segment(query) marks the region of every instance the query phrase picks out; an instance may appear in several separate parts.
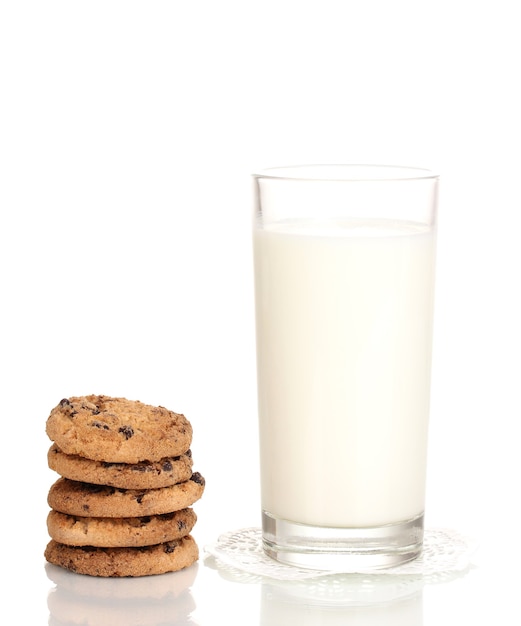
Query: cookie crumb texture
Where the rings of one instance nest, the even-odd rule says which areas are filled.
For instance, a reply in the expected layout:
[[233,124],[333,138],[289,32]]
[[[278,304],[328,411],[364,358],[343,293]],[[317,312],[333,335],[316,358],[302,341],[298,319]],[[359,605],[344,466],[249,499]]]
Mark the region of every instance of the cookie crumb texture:
[[64,398],[52,410],[47,420],[46,431],[48,436],[65,454],[76,455],[89,459],[107,462],[138,463],[144,461],[158,462],[165,457],[175,457],[188,452],[192,439],[192,426],[185,416],[160,406],[151,406],[141,402],[101,395],[87,395],[87,396]]

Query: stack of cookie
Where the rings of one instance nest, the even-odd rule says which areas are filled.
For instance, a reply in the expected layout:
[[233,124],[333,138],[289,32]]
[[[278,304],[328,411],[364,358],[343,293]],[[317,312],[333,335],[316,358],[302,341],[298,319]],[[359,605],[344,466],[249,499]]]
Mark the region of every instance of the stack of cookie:
[[163,407],[156,407],[122,398],[94,395],[64,399],[52,410],[46,425],[46,432],[53,443],[48,453],[48,466],[61,476],[51,487],[48,495],[49,513],[47,524],[51,539],[45,551],[46,560],[54,564],[82,574],[110,577],[151,575],[174,571],[187,567],[198,559],[198,547],[190,534],[197,518],[191,507],[203,494],[205,482],[201,474],[192,471],[192,426],[186,418]]

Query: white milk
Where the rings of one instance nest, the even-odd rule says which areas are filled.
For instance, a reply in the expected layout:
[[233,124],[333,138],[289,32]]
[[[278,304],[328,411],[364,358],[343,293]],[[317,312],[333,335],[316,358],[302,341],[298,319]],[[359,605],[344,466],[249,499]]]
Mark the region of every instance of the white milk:
[[262,508],[277,518],[318,526],[367,527],[408,520],[423,513],[430,378],[435,240],[435,233],[419,223],[375,221],[281,223],[254,230]]

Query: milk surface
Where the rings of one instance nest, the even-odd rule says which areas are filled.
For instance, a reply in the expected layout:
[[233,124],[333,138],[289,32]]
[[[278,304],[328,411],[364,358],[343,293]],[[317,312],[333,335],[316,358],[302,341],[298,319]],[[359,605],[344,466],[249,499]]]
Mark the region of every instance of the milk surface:
[[332,221],[282,222],[269,226],[257,226],[254,233],[262,509],[279,518],[311,525],[339,527],[366,527],[408,520],[423,513],[430,382],[435,233],[426,226],[407,221]]

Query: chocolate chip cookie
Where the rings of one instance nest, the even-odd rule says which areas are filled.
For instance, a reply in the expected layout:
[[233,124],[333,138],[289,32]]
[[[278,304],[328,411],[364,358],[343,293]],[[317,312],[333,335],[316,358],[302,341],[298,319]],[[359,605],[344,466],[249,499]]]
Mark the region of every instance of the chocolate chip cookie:
[[51,538],[60,543],[73,546],[120,547],[139,547],[161,543],[181,538],[191,531],[197,519],[195,513],[192,509],[188,508],[168,514],[137,517],[119,518],[107,518],[87,517],[64,514],[52,509],[48,514],[47,523],[48,531]]
[[62,476],[74,480],[126,489],[151,489],[164,487],[176,484],[187,480],[191,477],[193,463],[190,449],[185,454],[175,457],[165,457],[157,461],[150,461],[144,460],[137,463],[118,463],[92,460],[77,455],[65,454],[56,444],[52,444],[48,452],[48,466]]
[[159,461],[166,457],[175,457],[186,453],[192,441],[192,426],[185,416],[160,406],[151,406],[141,402],[101,395],[88,395],[86,396],[65,398],[51,411],[46,424],[46,431],[49,437],[65,454],[76,455],[89,459],[108,462],[137,463],[144,461]]
[[114,548],[78,547],[70,546],[51,540],[45,551],[45,558],[51,563],[80,574],[105,577],[127,577],[153,575],[181,570],[193,564],[198,558],[198,548],[193,538],[188,535],[180,539],[144,547],[124,547]]
[[48,496],[48,503],[51,508],[62,513],[81,516],[118,518],[123,517],[137,517],[149,515],[158,515],[184,509],[190,506],[200,499],[204,490],[205,482],[200,473],[194,473],[190,480],[174,485],[157,489],[139,490],[122,489],[109,486],[99,485],[71,480],[66,478],[60,478],[51,486]]

